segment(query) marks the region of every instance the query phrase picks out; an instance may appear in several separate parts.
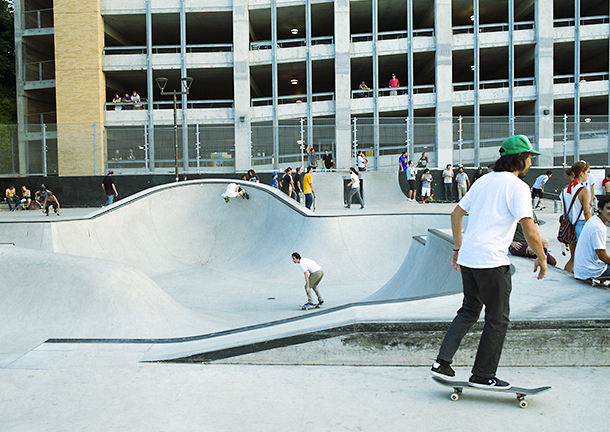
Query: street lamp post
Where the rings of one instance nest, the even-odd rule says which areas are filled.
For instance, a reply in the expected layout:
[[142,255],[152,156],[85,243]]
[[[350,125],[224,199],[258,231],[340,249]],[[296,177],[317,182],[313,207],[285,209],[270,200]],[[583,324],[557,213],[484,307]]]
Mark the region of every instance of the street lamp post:
[[186,77],[181,78],[181,87],[182,91],[178,92],[179,91],[166,92],[165,88],[168,82],[168,78],[160,77],[155,80],[160,88],[160,95],[173,95],[174,123],[174,145],[175,167],[175,181],[179,181],[178,151],[178,135],[177,112],[177,95],[188,95],[194,78]]

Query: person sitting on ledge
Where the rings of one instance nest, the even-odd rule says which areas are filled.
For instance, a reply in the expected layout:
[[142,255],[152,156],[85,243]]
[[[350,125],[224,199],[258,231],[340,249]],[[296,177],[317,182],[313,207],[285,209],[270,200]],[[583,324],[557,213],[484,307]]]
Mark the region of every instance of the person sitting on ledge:
[[604,195],[598,199],[598,213],[587,221],[584,226],[576,246],[574,260],[574,277],[578,279],[585,280],[593,278],[610,278],[610,256],[606,249],[607,228],[606,226],[610,220],[610,195]]

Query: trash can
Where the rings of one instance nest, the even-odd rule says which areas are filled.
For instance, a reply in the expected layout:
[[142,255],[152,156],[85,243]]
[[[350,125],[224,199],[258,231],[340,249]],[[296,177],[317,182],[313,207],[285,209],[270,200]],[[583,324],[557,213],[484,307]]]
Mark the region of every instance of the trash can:
[[[351,186],[347,186],[351,181],[351,177],[349,176],[343,176],[344,196],[344,204],[347,205],[347,201],[349,192],[351,190]],[[362,198],[362,202],[364,203],[365,201],[363,189],[363,181],[362,177],[359,176],[360,184],[360,194]],[[356,196],[354,196],[353,195],[351,204],[356,204],[360,205]]]

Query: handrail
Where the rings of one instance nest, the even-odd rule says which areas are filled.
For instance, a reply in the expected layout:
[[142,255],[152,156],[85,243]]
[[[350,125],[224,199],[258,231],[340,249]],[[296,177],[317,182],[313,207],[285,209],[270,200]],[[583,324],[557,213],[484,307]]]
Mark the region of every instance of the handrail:
[[[500,32],[504,32],[509,30],[509,23],[495,23],[493,24],[485,24],[479,25],[479,32],[482,33]],[[519,21],[514,23],[514,30],[527,30],[535,28],[535,21]],[[461,34],[474,33],[474,25],[469,25],[465,26],[453,26],[453,34]]]
[[[189,53],[224,52],[232,52],[233,44],[195,44],[186,46],[186,52]],[[121,46],[117,47],[105,47],[103,51],[103,55],[123,55],[146,54],[147,49],[146,46]],[[152,47],[153,54],[179,54],[181,49],[180,45],[160,45]]]
[[[408,36],[408,30],[403,30],[399,31],[394,31],[378,32],[378,40],[398,39],[407,38]],[[373,41],[373,33],[361,33],[359,34],[352,34],[350,37],[350,41],[353,42]],[[433,28],[428,29],[413,29],[413,37],[433,37],[435,33]]]
[[[193,100],[191,101],[187,101],[187,109],[207,109],[211,108],[215,109],[222,108],[233,108],[233,100]],[[114,111],[112,110],[121,111],[114,108],[117,106],[130,111],[134,106],[134,102],[118,102],[120,103],[106,102],[105,107],[106,111]],[[153,109],[173,109],[173,101],[155,101],[153,104]],[[142,98],[140,104],[142,106],[142,110],[146,110],[148,106],[148,102],[147,99]],[[177,108],[182,110],[182,104],[179,99],[177,102]],[[128,107],[130,108],[123,108]]]
[[[22,12],[21,20],[22,24],[22,28],[25,30],[39,29],[46,28],[54,28],[53,8],[46,8],[44,9],[26,11]],[[31,23],[34,19],[29,18],[32,14],[36,14],[36,26],[27,26],[26,23]],[[42,25],[44,24],[42,19],[43,15],[46,17],[46,23],[51,25]]]
[[[287,96],[282,96],[278,97],[278,104],[299,103],[307,103],[307,95],[289,95]],[[324,93],[318,93],[312,94],[312,102],[325,101],[330,101],[334,100],[334,92],[326,92]],[[251,107],[260,106],[268,106],[273,104],[273,98],[267,97],[263,98],[251,98]]]
[[[600,16],[581,17],[580,22],[581,25],[586,25],[607,24],[610,20],[610,16],[606,15],[598,15]],[[575,26],[575,18],[564,18],[562,19],[553,19],[553,27],[571,27]]]
[[[590,81],[608,81],[610,78],[610,74],[607,72],[599,72],[595,73],[588,73],[580,75],[580,82],[582,83]],[[554,76],[554,84],[560,84],[575,83],[575,74],[569,75],[562,75]]]
[[[23,64],[23,77],[26,82],[51,80],[55,79],[55,73],[54,60],[43,60],[45,61],[29,62]],[[32,79],[33,75],[38,77],[36,79]],[[52,67],[44,67],[48,65]]]
[[[479,89],[508,88],[510,83],[508,79],[503,80],[490,80],[480,81]],[[474,90],[474,82],[462,82],[460,83],[453,83],[453,91],[463,91]],[[527,86],[535,86],[535,78],[518,78],[514,80],[514,87]]]

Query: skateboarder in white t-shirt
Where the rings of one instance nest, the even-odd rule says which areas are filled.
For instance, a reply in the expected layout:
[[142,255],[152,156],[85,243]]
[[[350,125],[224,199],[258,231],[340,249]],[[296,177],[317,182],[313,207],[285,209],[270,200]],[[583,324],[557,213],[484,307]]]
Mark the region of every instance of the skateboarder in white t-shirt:
[[[519,178],[525,176],[531,165],[532,154],[541,154],[534,151],[527,137],[520,135],[505,139],[500,149],[501,157],[496,161],[492,172],[478,179],[452,212],[451,217],[454,246],[452,257],[452,266],[461,272],[464,296],[462,305],[447,331],[436,360],[431,369],[431,374],[446,379],[453,379],[456,375],[450,365],[462,339],[479,317],[481,310],[485,305],[485,323],[469,383],[472,387],[506,389],[511,388],[510,384],[497,378],[496,372],[509,322],[509,300],[511,289],[510,263],[507,254],[517,223],[520,222],[527,242],[537,256],[534,265],[534,271],[539,269],[538,280],[546,275],[547,266],[544,250],[533,217],[529,186]],[[462,238],[462,220],[465,215],[469,216],[467,228]]]
[[[301,257],[299,253],[295,252],[291,254],[293,262],[299,265],[304,273],[305,281],[305,288],[308,299],[308,302],[303,305],[303,308],[307,308],[316,306],[320,307],[324,302],[324,301],[317,287],[324,275],[323,268],[311,259],[302,257]],[[317,305],[313,301],[313,297],[310,290],[313,290],[317,297],[318,301]]]

